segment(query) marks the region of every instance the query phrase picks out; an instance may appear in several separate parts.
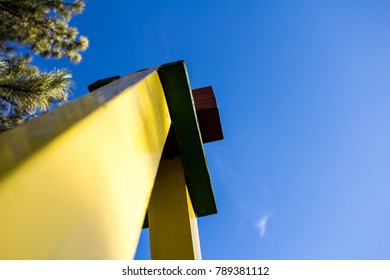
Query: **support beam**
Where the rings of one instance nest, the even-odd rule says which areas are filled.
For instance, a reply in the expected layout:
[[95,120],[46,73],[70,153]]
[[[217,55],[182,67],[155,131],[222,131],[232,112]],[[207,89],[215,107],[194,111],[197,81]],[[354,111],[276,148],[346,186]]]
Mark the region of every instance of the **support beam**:
[[190,260],[201,259],[201,255],[196,216],[187,190],[184,171],[180,156],[173,159],[166,159],[161,161],[149,205],[148,212],[150,238],[151,258],[154,260]]
[[193,206],[197,217],[201,217],[218,213],[217,209],[210,176],[205,155],[197,118],[186,66],[184,61],[162,65],[158,71],[166,97],[173,124],[175,130],[181,157],[186,174],[187,185]]
[[132,259],[135,253],[143,221],[145,216],[171,120],[162,86],[158,74],[154,68],[127,76],[9,131],[0,134],[0,259]]

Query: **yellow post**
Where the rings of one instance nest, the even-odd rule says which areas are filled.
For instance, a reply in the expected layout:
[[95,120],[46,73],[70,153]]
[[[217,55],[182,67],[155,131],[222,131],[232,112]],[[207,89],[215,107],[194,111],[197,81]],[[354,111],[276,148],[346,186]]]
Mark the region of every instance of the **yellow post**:
[[171,160],[167,159],[161,161],[148,209],[148,215],[150,235],[151,258],[155,260],[170,260],[175,259],[188,260],[201,259],[201,255],[196,216],[187,190],[184,171],[180,157],[177,157]]
[[0,259],[129,259],[133,258],[148,205],[171,120],[163,90],[157,71],[152,69],[130,75],[18,127],[0,135]]

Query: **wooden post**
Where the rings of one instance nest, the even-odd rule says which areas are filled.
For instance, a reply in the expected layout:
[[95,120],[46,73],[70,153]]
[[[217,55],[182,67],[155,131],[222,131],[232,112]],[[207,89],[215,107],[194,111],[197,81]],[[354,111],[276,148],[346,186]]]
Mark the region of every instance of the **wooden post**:
[[18,127],[0,134],[0,259],[133,259],[144,219],[171,121],[164,93],[157,71],[152,69],[132,74],[101,88]]
[[154,260],[190,260],[201,259],[201,253],[198,232],[197,221],[186,185],[184,171],[180,157],[176,157],[173,159],[166,159],[161,161],[152,194],[148,210],[150,237],[151,258]]

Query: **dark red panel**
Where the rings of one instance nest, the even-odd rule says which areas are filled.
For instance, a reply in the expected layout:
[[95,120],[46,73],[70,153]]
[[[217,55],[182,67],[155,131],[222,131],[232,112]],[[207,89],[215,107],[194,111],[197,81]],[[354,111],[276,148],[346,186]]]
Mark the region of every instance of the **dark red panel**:
[[223,139],[223,133],[220,118],[219,112],[216,100],[212,86],[206,87],[192,90],[193,97],[199,125],[202,137],[203,142],[206,143],[221,140]]

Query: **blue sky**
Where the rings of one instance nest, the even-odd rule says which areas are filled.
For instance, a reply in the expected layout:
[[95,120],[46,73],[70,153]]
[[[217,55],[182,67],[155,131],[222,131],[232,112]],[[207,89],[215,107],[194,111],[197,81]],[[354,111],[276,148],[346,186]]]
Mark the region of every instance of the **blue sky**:
[[[219,214],[198,219],[203,259],[390,259],[390,42],[390,1],[296,1],[266,0],[132,1],[119,0],[115,1],[88,1],[85,12],[72,19],[71,23],[90,39],[90,48],[84,53],[82,63],[75,66],[62,61],[38,61],[48,68],[66,66],[73,71],[77,87],[75,97],[86,93],[88,84],[105,77],[126,74],[152,66],[184,59],[188,68],[191,86],[195,88],[212,85],[218,100],[225,139],[205,146]],[[149,258],[147,232],[143,231],[136,259]]]

